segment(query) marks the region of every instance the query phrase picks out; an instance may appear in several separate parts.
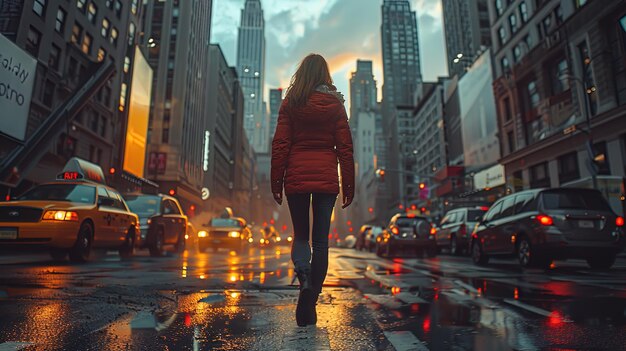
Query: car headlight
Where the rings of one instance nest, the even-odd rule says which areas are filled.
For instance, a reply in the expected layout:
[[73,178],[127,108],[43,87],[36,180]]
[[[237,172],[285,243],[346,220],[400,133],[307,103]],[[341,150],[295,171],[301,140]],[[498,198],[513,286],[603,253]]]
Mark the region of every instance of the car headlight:
[[249,238],[248,241],[249,243],[253,243],[254,239],[253,241],[253,238]]
[[237,238],[240,237],[240,233],[236,231],[232,231],[228,233],[229,237],[233,238]]
[[264,244],[265,243],[265,239],[261,238],[260,241],[261,244]]
[[291,242],[293,239],[290,235],[287,239],[288,242]]
[[44,213],[43,219],[45,220],[64,221],[73,221],[77,222],[78,220],[78,215],[76,212],[70,211],[63,211],[49,210]]
[[205,231],[199,231],[198,233],[198,237],[203,238],[208,236],[208,233]]

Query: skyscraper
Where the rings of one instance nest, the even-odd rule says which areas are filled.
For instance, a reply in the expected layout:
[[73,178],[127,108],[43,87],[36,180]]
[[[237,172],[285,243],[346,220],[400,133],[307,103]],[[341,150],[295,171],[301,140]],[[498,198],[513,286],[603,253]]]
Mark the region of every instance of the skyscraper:
[[241,20],[238,35],[237,66],[238,73],[244,93],[245,104],[244,109],[244,123],[247,135],[256,153],[267,153],[269,149],[269,119],[264,108],[265,54],[265,42],[264,28],[265,24],[260,0],[246,0],[245,6],[241,13]]
[[270,114],[269,135],[271,141],[276,128],[279,110],[283,100],[283,91],[282,87],[277,89],[270,89]]
[[475,54],[483,47],[491,47],[491,27],[489,19],[489,12],[487,0],[442,0],[446,43],[449,75],[454,77],[454,74],[462,75],[467,64],[463,62],[454,63],[453,61],[459,53],[471,60],[475,59],[479,55]]
[[214,135],[210,134],[207,118],[206,98],[209,67],[209,46],[211,15],[211,1],[192,2],[176,0],[148,2],[145,33],[155,45],[149,45],[149,62],[154,71],[153,82],[148,155],[149,163],[156,158],[161,160],[162,167],[151,167],[146,176],[159,184],[163,192],[173,191],[187,211],[192,206],[202,208],[201,192],[204,177],[208,174],[208,146]]
[[350,81],[350,99],[351,103],[350,110],[350,118],[352,119],[357,115],[358,111],[365,111],[373,109],[377,106],[377,91],[376,80],[374,79],[372,67],[372,61],[362,60],[357,60],[357,70],[353,72]]
[[389,215],[397,210],[398,199],[403,199],[405,194],[405,184],[410,175],[400,161],[408,158],[401,155],[400,144],[409,142],[413,135],[399,135],[399,126],[404,126],[411,123],[415,92],[422,80],[420,62],[416,13],[411,10],[409,0],[384,0],[382,7],[382,21],[381,30],[384,80],[383,91],[383,126],[387,145],[386,154],[382,162],[389,170],[387,177],[389,188],[386,208]]

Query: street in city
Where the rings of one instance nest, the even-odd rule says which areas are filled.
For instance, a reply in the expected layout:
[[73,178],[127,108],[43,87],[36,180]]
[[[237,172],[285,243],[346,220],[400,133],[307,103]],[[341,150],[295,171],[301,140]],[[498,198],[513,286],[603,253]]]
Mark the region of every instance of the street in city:
[[533,269],[521,270],[514,259],[492,260],[488,266],[475,266],[469,258],[441,254],[434,258],[405,257],[385,260],[372,253],[344,248],[332,248],[329,273],[318,307],[318,326],[296,327],[294,314],[298,291],[287,245],[261,248],[252,245],[240,254],[226,250],[199,252],[193,246],[181,253],[169,253],[164,257],[150,257],[147,250],[140,251],[132,258],[122,260],[115,251],[100,252],[87,264],[56,263],[48,255],[34,252],[17,254],[5,252],[0,256],[0,350],[536,350],[541,349],[622,350],[626,344],[626,257],[622,255],[610,271],[592,272],[584,261],[556,261],[549,270]]

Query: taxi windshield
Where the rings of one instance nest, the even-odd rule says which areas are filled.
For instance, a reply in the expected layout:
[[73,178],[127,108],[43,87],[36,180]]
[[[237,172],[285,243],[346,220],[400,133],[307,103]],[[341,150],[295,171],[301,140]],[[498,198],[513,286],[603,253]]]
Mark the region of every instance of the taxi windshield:
[[49,184],[38,186],[30,190],[21,196],[18,200],[34,200],[57,201],[61,201],[91,204],[95,203],[95,187],[86,185],[72,184]]
[[136,214],[140,217],[150,217],[157,214],[159,211],[159,207],[161,202],[160,197],[151,195],[128,195],[130,196],[125,196],[125,200],[131,211]]
[[213,220],[212,218],[210,225],[214,227],[238,227],[240,226],[240,222],[234,219],[214,218]]

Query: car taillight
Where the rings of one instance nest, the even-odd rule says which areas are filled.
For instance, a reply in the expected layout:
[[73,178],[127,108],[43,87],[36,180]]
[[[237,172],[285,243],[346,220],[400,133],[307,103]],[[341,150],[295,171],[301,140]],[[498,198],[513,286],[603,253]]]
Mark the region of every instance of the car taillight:
[[549,226],[553,225],[553,220],[550,216],[544,215],[539,215],[536,217],[540,224],[544,225],[545,226]]
[[464,223],[460,225],[458,232],[460,236],[464,236],[463,237],[467,235],[467,228],[465,223]]
[[620,227],[624,226],[624,218],[620,216],[619,215],[616,219],[615,224],[616,222],[616,226]]
[[392,227],[391,231],[392,231],[393,234],[397,235],[399,234],[399,230],[398,227]]
[[49,210],[44,213],[43,218],[44,220],[67,221],[78,221],[78,215],[76,212],[70,211],[59,211]]
[[434,227],[431,227],[430,231],[430,235],[435,235],[437,231],[438,230]]

